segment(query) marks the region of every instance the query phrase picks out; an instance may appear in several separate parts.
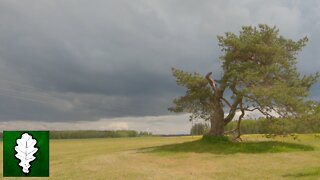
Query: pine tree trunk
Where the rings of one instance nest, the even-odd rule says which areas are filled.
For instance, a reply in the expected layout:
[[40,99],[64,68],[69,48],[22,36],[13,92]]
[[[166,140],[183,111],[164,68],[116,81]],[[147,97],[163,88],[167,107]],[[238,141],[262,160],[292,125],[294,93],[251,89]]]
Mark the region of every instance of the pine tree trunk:
[[222,106],[222,102],[221,104],[220,98],[216,97],[214,97],[213,102],[213,109],[214,113],[212,117],[211,118],[211,128],[209,134],[213,136],[223,136],[224,134],[224,125],[225,127],[224,118],[224,112]]

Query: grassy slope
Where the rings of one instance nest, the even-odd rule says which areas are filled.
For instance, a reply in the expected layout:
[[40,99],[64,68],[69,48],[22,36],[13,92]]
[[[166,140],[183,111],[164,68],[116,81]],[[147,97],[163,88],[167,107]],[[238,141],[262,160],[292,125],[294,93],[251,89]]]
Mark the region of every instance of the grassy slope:
[[213,138],[209,136],[204,136],[204,138],[194,141],[181,143],[177,144],[163,145],[158,147],[152,148],[146,148],[146,150],[151,149],[150,152],[171,153],[190,152],[203,153],[224,154],[247,153],[268,153],[285,152],[308,151],[315,150],[312,146],[300,144],[292,143],[277,141],[273,140],[263,141],[254,141],[234,142],[230,141],[227,137],[221,138]]
[[[315,151],[280,152],[282,153],[253,153],[249,152],[239,153],[232,151],[233,153],[226,154],[213,151],[206,151],[199,153],[195,149],[188,152],[184,151],[167,151],[153,152],[144,152],[145,148],[154,147],[176,143],[180,143],[197,140],[200,137],[153,137],[125,138],[113,139],[109,138],[103,139],[55,140],[51,140],[50,147],[51,152],[50,157],[50,177],[53,179],[277,179],[281,178],[288,179],[293,179],[298,177],[304,179],[320,179],[320,139],[316,138],[312,135],[299,135],[300,141],[296,141],[278,138],[277,141],[291,141],[297,143],[310,145],[314,147]],[[252,135],[243,137],[248,140],[262,140],[261,135]],[[0,161],[2,161],[2,143],[0,145]],[[2,177],[2,163],[0,163],[0,177]]]

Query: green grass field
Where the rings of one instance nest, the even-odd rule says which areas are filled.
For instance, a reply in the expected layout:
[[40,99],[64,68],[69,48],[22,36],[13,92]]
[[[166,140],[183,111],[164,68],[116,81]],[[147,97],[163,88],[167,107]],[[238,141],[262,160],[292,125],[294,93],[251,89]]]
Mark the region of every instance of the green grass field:
[[[153,137],[119,138],[85,139],[53,140],[50,141],[50,178],[55,179],[297,179],[320,179],[320,138],[310,134],[311,135],[299,135],[298,140],[293,140],[289,138],[277,138],[271,142],[260,142],[268,140],[259,135],[250,135],[242,136],[245,142],[241,143],[214,143],[199,141],[200,137]],[[0,177],[2,177],[2,163],[0,165]],[[1,144],[1,156],[0,160],[2,161],[2,141]],[[290,144],[295,143],[300,145]]]

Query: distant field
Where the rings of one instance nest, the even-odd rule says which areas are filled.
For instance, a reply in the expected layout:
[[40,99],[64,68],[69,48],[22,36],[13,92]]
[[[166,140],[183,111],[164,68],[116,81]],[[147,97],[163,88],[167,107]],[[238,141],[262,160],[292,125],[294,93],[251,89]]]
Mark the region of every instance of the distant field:
[[[320,179],[320,138],[310,134],[311,135],[299,135],[299,140],[293,140],[289,138],[276,138],[277,141],[290,142],[307,145],[314,147],[314,151],[279,152],[281,153],[239,153],[235,152],[227,154],[218,154],[213,151],[198,151],[194,150],[186,151],[163,151],[159,152],[145,151],[151,147],[194,141],[200,138],[195,136],[173,137],[153,137],[119,138],[83,139],[61,140],[50,140],[50,178],[55,179],[144,179],[294,179],[298,178],[307,179]],[[256,141],[267,140],[261,135],[249,135],[243,137],[247,141]],[[0,161],[2,162],[2,141],[0,142]],[[0,162],[0,177],[2,177],[2,164]]]

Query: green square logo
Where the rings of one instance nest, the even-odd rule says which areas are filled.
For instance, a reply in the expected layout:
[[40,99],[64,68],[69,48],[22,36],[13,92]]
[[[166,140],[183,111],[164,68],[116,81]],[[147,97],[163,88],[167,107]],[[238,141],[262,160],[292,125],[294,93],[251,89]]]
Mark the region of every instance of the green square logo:
[[49,177],[49,131],[3,131],[3,176],[6,177]]

